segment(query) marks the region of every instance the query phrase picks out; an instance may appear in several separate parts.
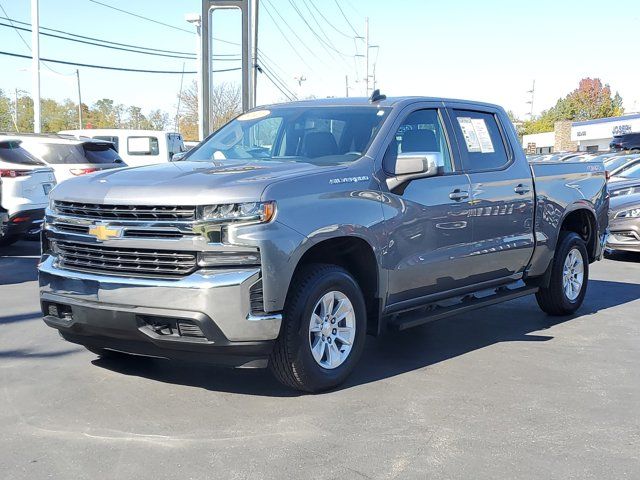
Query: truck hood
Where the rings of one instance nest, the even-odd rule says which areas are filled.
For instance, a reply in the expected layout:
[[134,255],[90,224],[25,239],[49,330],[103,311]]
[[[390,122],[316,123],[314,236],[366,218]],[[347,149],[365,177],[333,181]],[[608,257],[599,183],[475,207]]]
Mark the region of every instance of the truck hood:
[[614,214],[620,211],[626,210],[634,208],[640,208],[640,193],[636,193],[638,194],[621,195],[610,199],[610,212]]
[[200,205],[209,204],[258,201],[267,185],[278,180],[306,175],[318,172],[346,168],[342,166],[320,166],[308,163],[272,161],[260,161],[240,162],[236,161],[188,162],[174,162],[149,166],[114,169],[79,177],[63,182],[52,191],[53,200],[71,201],[102,204],[161,205]]

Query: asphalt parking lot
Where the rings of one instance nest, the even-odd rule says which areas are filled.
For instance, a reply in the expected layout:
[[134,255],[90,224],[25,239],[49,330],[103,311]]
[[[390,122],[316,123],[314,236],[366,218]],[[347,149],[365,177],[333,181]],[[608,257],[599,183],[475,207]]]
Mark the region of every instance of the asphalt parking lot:
[[604,479],[640,479],[640,255],[617,255],[592,266],[590,287],[579,315],[561,319],[549,318],[539,311],[533,298],[525,298],[378,339],[369,338],[362,363],[342,389],[319,395],[299,395],[283,388],[265,371],[237,371],[139,358],[106,360],[62,340],[40,320],[35,269],[39,244],[24,241],[0,253],[0,378],[2,389],[0,420],[0,479],[68,479],[343,478]]

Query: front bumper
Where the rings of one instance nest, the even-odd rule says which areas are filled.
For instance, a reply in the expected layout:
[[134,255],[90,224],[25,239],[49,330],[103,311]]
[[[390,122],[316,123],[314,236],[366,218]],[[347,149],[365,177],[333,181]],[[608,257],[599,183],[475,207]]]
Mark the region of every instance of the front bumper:
[[617,221],[610,226],[610,233],[607,239],[606,247],[608,250],[640,252],[640,219],[632,219],[628,220]]
[[[280,332],[281,314],[252,315],[249,290],[260,278],[260,270],[256,268],[215,270],[201,270],[178,280],[118,277],[65,270],[57,267],[53,256],[45,256],[39,267],[40,296],[45,322],[50,326],[59,330],[63,337],[71,341],[92,347],[105,348],[139,354],[178,359],[195,359],[236,366],[264,366],[274,341]],[[183,336],[179,322],[194,326],[202,333],[201,337]],[[58,315],[51,315],[57,309]]]

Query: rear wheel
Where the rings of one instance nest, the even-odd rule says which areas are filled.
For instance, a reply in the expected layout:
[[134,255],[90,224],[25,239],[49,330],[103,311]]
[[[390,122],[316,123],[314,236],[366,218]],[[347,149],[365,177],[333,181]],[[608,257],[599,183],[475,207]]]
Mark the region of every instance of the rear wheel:
[[537,303],[543,311],[550,315],[566,315],[574,313],[582,304],[586,291],[588,282],[589,262],[585,242],[579,235],[573,232],[561,232],[552,265],[550,281],[548,287],[540,288],[536,295]]
[[351,372],[362,354],[366,331],[366,308],[362,293],[356,281],[346,270],[337,266],[316,264],[305,268],[294,280],[286,303],[282,328],[270,359],[270,368],[277,379],[285,385],[298,390],[314,392],[330,389],[342,383]]

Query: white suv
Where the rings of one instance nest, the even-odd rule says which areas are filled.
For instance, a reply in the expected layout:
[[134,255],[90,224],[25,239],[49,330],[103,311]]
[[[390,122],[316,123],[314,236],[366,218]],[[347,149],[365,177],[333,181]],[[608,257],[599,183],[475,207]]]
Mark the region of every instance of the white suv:
[[21,135],[14,137],[22,141],[21,146],[27,151],[53,169],[58,183],[77,176],[95,172],[100,170],[123,167],[127,166],[117,152],[113,143],[104,140],[80,139],[52,134],[48,135]]
[[3,211],[6,212],[6,222],[4,226],[4,234],[0,236],[0,246],[10,245],[16,241],[24,234],[33,233],[39,229],[44,217],[44,211],[48,203],[48,193],[56,184],[53,170],[45,165],[21,147],[19,140],[8,138],[0,138],[0,180],[2,181],[0,203],[0,218]]

